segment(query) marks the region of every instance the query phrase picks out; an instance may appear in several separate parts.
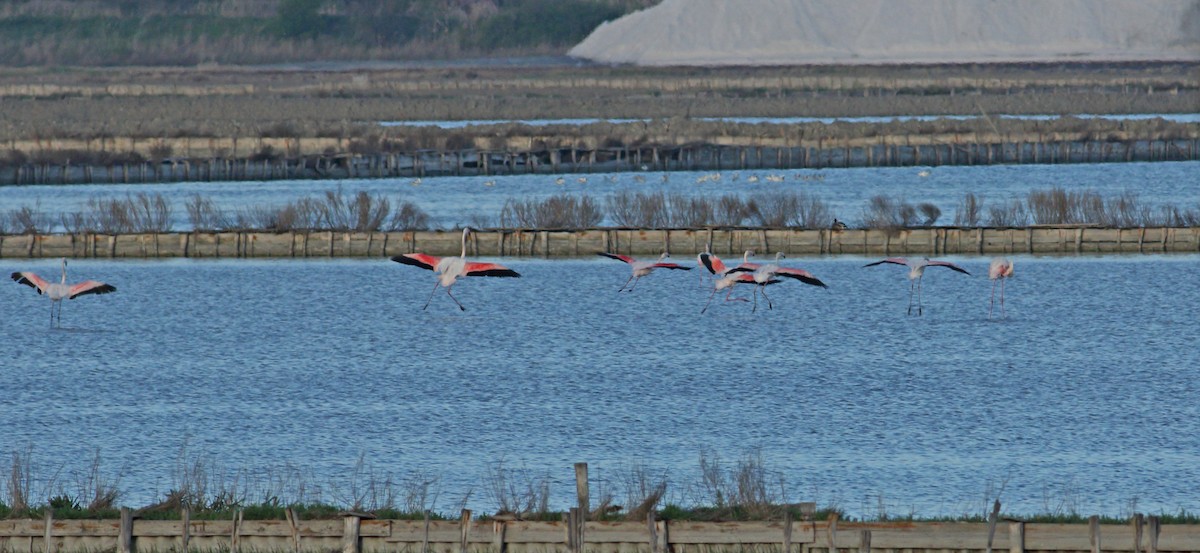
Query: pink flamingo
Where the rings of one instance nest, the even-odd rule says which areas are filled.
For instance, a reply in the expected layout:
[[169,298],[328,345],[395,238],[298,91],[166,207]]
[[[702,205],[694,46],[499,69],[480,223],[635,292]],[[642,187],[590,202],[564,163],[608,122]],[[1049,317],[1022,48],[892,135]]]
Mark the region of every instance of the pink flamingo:
[[[598,252],[597,255],[619,260],[631,265],[631,275],[624,285],[617,292],[625,291],[625,285],[630,287],[628,291],[632,292],[638,280],[643,277],[648,275],[658,268],[677,270],[690,270],[690,267],[685,267],[675,263],[668,263],[663,261],[670,256],[665,251],[655,262],[647,261],[639,261],[629,256],[604,252]],[[632,280],[633,286],[629,285]]]
[[[752,273],[741,271],[736,271],[732,268],[727,268],[720,258],[710,253],[706,252],[699,255],[700,263],[715,276],[713,291],[701,313],[706,311],[716,293],[723,289],[730,289],[724,301],[750,301],[743,298],[732,298],[731,295],[735,284],[757,284]],[[737,267],[745,267],[753,264],[748,264],[748,257],[754,253],[749,250],[744,253],[743,263]],[[773,278],[768,284],[775,284],[782,281]]]
[[67,284],[67,261],[64,257],[61,261],[62,274],[60,283],[48,282],[32,272],[13,272],[10,277],[18,283],[27,285],[35,289],[39,295],[45,295],[52,301],[50,319],[51,326],[54,326],[56,318],[55,314],[56,306],[58,311],[57,318],[60,327],[61,325],[62,299],[73,299],[82,295],[111,293],[117,291],[114,286],[101,282],[90,280],[73,284]]
[[914,287],[917,298],[919,315],[923,314],[921,302],[921,284],[926,267],[932,266],[939,267],[946,267],[957,272],[970,275],[968,271],[950,262],[935,260],[924,258],[917,260],[911,260],[901,257],[894,257],[863,265],[869,267],[886,263],[902,265],[909,267],[910,293],[910,299],[907,313],[911,315],[912,302]]
[[447,294],[458,306],[463,312],[466,308],[451,294],[451,287],[460,277],[471,276],[510,277],[520,277],[518,273],[504,266],[494,263],[472,262],[466,260],[466,241],[471,228],[463,228],[462,241],[462,254],[458,257],[439,257],[421,253],[404,254],[391,257],[390,260],[403,264],[420,267],[438,273],[437,281],[423,309],[427,308],[439,286],[444,286]]
[[759,286],[755,289],[753,313],[757,308],[757,296],[760,292],[768,303],[768,309],[773,309],[773,304],[770,299],[765,293],[765,287],[773,282],[769,282],[777,277],[793,278],[807,284],[824,288],[828,288],[828,286],[804,269],[781,267],[779,264],[782,259],[786,257],[782,252],[778,252],[773,263],[761,265],[746,263],[730,270],[734,272],[743,272],[752,271],[753,280]]
[[1001,288],[1000,300],[1003,317],[1004,311],[1004,299],[1005,281],[1013,276],[1014,267],[1012,261],[1003,257],[997,257],[992,260],[989,267],[989,279],[993,281],[991,296],[991,301],[989,307],[989,319],[991,318],[995,300],[995,289],[998,280]]

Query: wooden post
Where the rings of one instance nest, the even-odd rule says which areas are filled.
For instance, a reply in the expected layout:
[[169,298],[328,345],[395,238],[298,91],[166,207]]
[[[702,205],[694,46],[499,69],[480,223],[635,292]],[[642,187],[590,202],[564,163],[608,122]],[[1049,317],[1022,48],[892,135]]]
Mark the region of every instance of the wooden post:
[[422,546],[420,553],[428,553],[429,549],[430,514],[430,510],[426,509],[424,512],[424,528]]
[[240,543],[240,530],[243,518],[243,511],[239,508],[235,513],[233,521],[233,527],[232,532],[230,553],[236,553],[239,551]]
[[647,515],[647,523],[649,538],[649,545],[651,553],[659,553],[658,545],[657,527],[655,517],[655,513],[652,508]]
[[1025,549],[1025,545],[1024,541],[1025,533],[1024,522],[1020,521],[1011,521],[1009,526],[1010,536],[1010,553],[1024,553]]
[[870,553],[871,547],[871,534],[870,530],[862,530],[860,534],[860,538],[859,553]]
[[471,521],[471,512],[468,508],[461,511],[460,528],[460,553],[466,553],[468,549],[468,539],[470,531]]
[[44,532],[44,545],[46,553],[54,553],[53,528],[53,510],[46,507],[44,521],[45,525]]
[[1140,513],[1135,513],[1132,518],[1134,538],[1133,549],[1134,553],[1141,553],[1141,545],[1143,530],[1143,515]]
[[299,553],[300,549],[300,535],[298,527],[298,518],[293,508],[288,507],[285,511],[286,518],[289,525],[291,535],[292,547],[294,553]]
[[342,553],[361,553],[360,533],[361,523],[361,518],[353,513],[348,513],[343,516],[343,520]]
[[120,508],[120,525],[118,543],[118,553],[132,553],[133,543],[132,530],[133,522],[132,511],[126,507]]
[[785,523],[783,533],[782,553],[791,553],[792,545],[793,517],[791,510],[787,510],[785,516]]
[[497,520],[493,522],[493,547],[496,553],[506,553],[506,532],[507,522],[503,520]]
[[831,514],[829,518],[828,535],[828,549],[829,553],[833,553],[837,551],[836,540],[837,525],[838,519],[838,515],[836,512]]
[[188,553],[189,549],[190,535],[190,509],[185,506],[181,510],[181,547],[180,551],[183,553]]
[[590,498],[588,476],[588,465],[584,462],[574,464],[576,482],[578,506],[585,521],[590,509]]
[[1091,553],[1100,553],[1102,549],[1101,540],[1099,517],[1095,515],[1089,517],[1089,540],[1091,547]]
[[991,553],[993,548],[996,525],[1001,505],[998,499],[994,501],[993,508],[989,516],[988,533],[988,538],[987,542],[986,553]]
[[1149,541],[1147,549],[1148,553],[1158,553],[1158,539],[1160,531],[1160,520],[1158,516],[1148,516],[1147,529],[1149,533],[1148,539]]

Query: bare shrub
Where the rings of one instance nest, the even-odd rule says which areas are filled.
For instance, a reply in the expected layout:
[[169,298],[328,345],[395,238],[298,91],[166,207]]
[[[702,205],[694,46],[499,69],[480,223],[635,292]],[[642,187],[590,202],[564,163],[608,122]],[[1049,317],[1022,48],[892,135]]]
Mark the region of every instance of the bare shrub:
[[123,199],[113,199],[93,198],[88,200],[88,227],[99,232],[113,234],[135,232],[165,232],[170,230],[171,222],[170,217],[172,209],[170,204],[162,194],[153,194],[140,193]]
[[724,195],[717,202],[713,209],[713,224],[720,226],[739,226],[743,225],[750,214],[749,208],[741,198],[735,195]]
[[1130,192],[1125,192],[1115,198],[1111,198],[1105,203],[1104,216],[1102,222],[1105,226],[1117,228],[1132,228],[1142,226],[1155,226],[1160,222],[1159,218],[1155,217],[1148,206],[1141,204],[1136,193]]
[[1055,188],[1048,190],[1031,191],[1027,197],[1028,210],[1032,219],[1035,224],[1073,224],[1085,222],[1082,208],[1083,198],[1081,194],[1073,192],[1068,192],[1062,188]]
[[86,500],[86,508],[91,511],[113,508],[120,495],[118,487],[120,480],[120,475],[111,478],[101,473],[101,457],[99,448],[95,448],[92,461],[86,474],[80,479],[78,487],[79,491],[78,497],[82,500]]
[[423,230],[429,228],[429,217],[427,213],[414,203],[407,201],[401,201],[385,226],[382,230]]
[[60,222],[66,233],[71,234],[77,234],[89,232],[91,229],[87,221],[87,218],[83,212],[68,212],[60,214]]
[[350,481],[346,490],[340,493],[335,489],[335,494],[342,495],[341,502],[351,506],[351,510],[358,511],[368,511],[394,509],[396,504],[396,496],[394,483],[389,475],[377,475],[372,465],[368,464],[365,459],[365,453],[360,453],[350,477]]
[[644,521],[651,511],[655,510],[665,495],[668,488],[668,482],[666,474],[652,475],[647,467],[639,464],[631,467],[621,478],[626,504],[626,519],[632,521]]
[[544,514],[549,512],[549,477],[545,475],[535,477],[527,470],[518,470],[506,468],[501,460],[488,467],[487,481],[488,491],[501,512],[518,514],[526,518],[533,514]]
[[603,219],[604,215],[594,200],[587,195],[577,198],[567,194],[560,194],[541,200],[532,199],[528,200],[507,199],[500,213],[500,223],[502,227],[515,228],[538,228],[575,229],[596,227]]
[[879,229],[896,229],[910,227],[916,218],[916,209],[910,204],[881,195],[873,196],[868,202],[868,206],[864,210],[863,218],[865,227]]
[[695,228],[707,226],[713,219],[713,206],[707,198],[697,197],[681,194],[671,194],[668,199],[669,226],[680,228]]
[[1018,227],[1028,225],[1028,216],[1023,203],[1019,200],[1014,200],[1007,205],[995,206],[988,208],[988,226],[993,227]]
[[330,230],[351,230],[361,232],[378,230],[385,222],[391,210],[390,201],[378,195],[373,196],[364,191],[360,191],[352,197],[346,196],[340,187],[335,191],[326,191],[323,204],[315,204],[323,228]]
[[230,226],[224,215],[217,208],[211,199],[197,193],[185,200],[185,208],[188,214],[188,218],[192,228],[199,231],[208,231],[226,229]]
[[967,227],[978,227],[981,220],[982,202],[978,200],[973,193],[967,193],[959,203],[956,211],[953,224],[956,226]]
[[760,450],[755,449],[743,456],[731,470],[722,466],[719,456],[714,453],[702,451],[700,457],[702,483],[710,497],[714,500],[718,510],[727,513],[755,519],[767,519],[779,513],[784,507],[784,483],[782,475],[773,474],[767,469]]
[[787,222],[792,219],[799,210],[798,199],[795,195],[781,192],[757,194],[751,197],[747,204],[751,222],[759,226],[771,228],[780,228],[786,226]]
[[924,218],[922,225],[926,227],[934,226],[941,215],[941,210],[936,205],[929,203],[922,203],[917,206],[917,210]]
[[422,471],[417,471],[409,474],[401,483],[402,495],[401,509],[408,513],[418,513],[433,509],[439,494],[437,488],[440,478]]
[[32,207],[28,206],[23,206],[9,213],[9,227],[18,234],[43,234],[51,231],[50,216],[46,213],[41,211],[40,206],[40,201]]
[[664,228],[668,225],[669,217],[666,195],[661,192],[649,193],[622,191],[608,197],[607,204],[610,218],[619,226],[641,228]]

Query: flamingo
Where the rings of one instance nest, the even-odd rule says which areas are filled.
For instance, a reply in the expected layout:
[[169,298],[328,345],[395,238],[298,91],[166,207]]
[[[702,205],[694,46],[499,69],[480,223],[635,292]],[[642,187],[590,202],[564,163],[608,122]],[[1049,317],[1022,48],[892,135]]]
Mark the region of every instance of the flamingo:
[[51,306],[50,323],[53,327],[56,319],[55,313],[56,307],[58,312],[57,319],[61,327],[61,299],[73,299],[82,295],[111,293],[117,291],[114,286],[101,282],[90,280],[73,284],[67,284],[67,259],[61,258],[61,264],[62,277],[59,283],[48,282],[32,272],[13,272],[10,277],[18,283],[27,285],[35,289],[39,295],[46,295],[52,302]]
[[462,254],[458,257],[439,257],[421,253],[404,254],[391,257],[392,261],[431,270],[438,274],[436,283],[423,309],[426,310],[439,286],[444,286],[447,294],[458,306],[464,312],[465,308],[452,294],[450,288],[460,277],[471,276],[512,277],[519,277],[520,274],[508,268],[495,263],[471,262],[466,260],[466,241],[471,229],[468,227],[463,229],[462,238]]
[[754,282],[759,286],[755,289],[753,313],[757,308],[757,297],[760,291],[768,303],[768,309],[773,309],[773,305],[770,299],[765,293],[765,287],[773,282],[769,282],[777,277],[793,278],[807,284],[824,288],[829,287],[807,271],[802,269],[782,267],[779,264],[782,259],[786,257],[782,252],[777,252],[774,262],[763,265],[745,263],[732,269],[731,272],[751,272]]
[[968,271],[954,264],[949,262],[924,258],[917,260],[911,260],[901,257],[892,257],[864,265],[864,267],[874,266],[886,263],[908,266],[910,270],[908,277],[910,281],[910,299],[907,313],[911,315],[912,300],[915,287],[918,305],[918,315],[922,315],[923,311],[921,303],[921,284],[926,267],[932,266],[939,267],[946,267],[957,272],[970,275]]
[[[598,252],[597,255],[619,260],[631,265],[631,275],[624,285],[617,292],[625,291],[625,286],[629,286],[628,292],[632,292],[637,282],[640,278],[648,275],[656,269],[660,268],[676,270],[690,270],[690,267],[685,267],[675,263],[668,263],[663,261],[670,256],[665,251],[655,262],[647,261],[639,261],[629,256],[604,252]],[[629,285],[632,280],[633,286]]]
[[[705,313],[713,298],[718,291],[728,288],[729,290],[724,301],[750,301],[743,298],[732,298],[731,295],[735,284],[757,284],[752,273],[733,270],[741,267],[758,266],[748,263],[749,256],[754,254],[752,250],[747,250],[744,254],[742,264],[735,268],[727,268],[721,259],[708,252],[701,253],[698,257],[702,265],[716,277],[713,290],[701,313]],[[782,281],[776,279],[771,279],[765,284],[775,284]]]
[[989,319],[991,318],[995,300],[995,289],[998,280],[1001,289],[1000,300],[1003,316],[1004,312],[1004,299],[1005,281],[1013,276],[1014,267],[1012,261],[1003,257],[997,257],[992,260],[989,267],[989,279],[993,281],[991,296],[991,301],[989,305]]

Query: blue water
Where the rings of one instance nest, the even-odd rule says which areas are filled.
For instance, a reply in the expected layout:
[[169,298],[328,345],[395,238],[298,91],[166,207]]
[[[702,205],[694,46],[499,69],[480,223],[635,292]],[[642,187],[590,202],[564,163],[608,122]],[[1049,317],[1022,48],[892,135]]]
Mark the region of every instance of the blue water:
[[[0,306],[9,330],[0,344],[0,453],[29,451],[35,469],[34,499],[76,490],[98,449],[103,474],[120,476],[121,504],[142,507],[180,485],[189,466],[201,465],[253,501],[274,492],[284,500],[350,502],[367,480],[435,478],[431,509],[452,513],[461,506],[488,513],[499,503],[489,484],[498,470],[511,470],[514,481],[548,479],[554,509],[574,504],[573,462],[589,462],[594,498],[606,489],[623,504],[629,475],[639,470],[668,481],[667,501],[683,505],[712,504],[699,475],[701,452],[732,470],[743,456],[759,452],[779,500],[843,507],[850,516],[982,514],[998,494],[1006,513],[1073,512],[1095,514],[1200,512],[1200,347],[1200,321],[1193,306],[1200,293],[1200,255],[1015,258],[1016,276],[1008,283],[1004,316],[988,317],[986,258],[957,257],[971,276],[931,267],[924,281],[924,317],[907,316],[908,282],[902,266],[861,267],[871,259],[852,257],[786,259],[830,284],[827,291],[789,281],[768,289],[775,308],[718,300],[702,315],[707,293],[697,271],[659,271],[642,280],[633,293],[616,293],[629,274],[627,266],[611,259],[499,260],[523,274],[521,279],[468,279],[453,287],[463,313],[440,291],[422,312],[433,285],[431,273],[385,260],[75,260],[71,280],[98,279],[116,285],[117,293],[71,300],[63,308],[63,329],[49,328],[49,301],[14,283],[0,287]],[[3,259],[0,268],[57,275],[57,261]],[[673,252],[678,261],[693,264],[695,252]]]
[[[46,215],[47,223],[61,231],[61,213],[89,212],[88,200],[100,198],[123,199],[140,193],[163,194],[172,204],[173,231],[191,229],[185,203],[196,194],[210,198],[218,208],[230,214],[251,208],[278,207],[303,197],[323,197],[326,192],[341,189],[346,195],[364,191],[390,199],[394,205],[409,200],[429,214],[433,228],[452,228],[464,225],[498,226],[501,210],[509,199],[543,199],[555,195],[589,196],[602,206],[616,193],[636,192],[702,195],[714,198],[731,194],[744,198],[780,192],[800,192],[823,201],[835,216],[853,226],[861,224],[864,210],[873,196],[883,195],[912,204],[931,203],[942,211],[938,224],[952,224],[959,203],[969,191],[982,202],[982,211],[1024,200],[1030,191],[1061,187],[1070,191],[1094,191],[1107,199],[1131,192],[1154,211],[1165,205],[1188,210],[1200,210],[1200,161],[1108,164],[905,167],[761,171],[602,173],[582,175],[563,175],[563,184],[557,184],[558,175],[531,175],[377,179],[111,185],[0,186],[0,215],[27,206]],[[767,179],[771,176],[783,178],[776,183]],[[929,176],[920,176],[928,168]]]

